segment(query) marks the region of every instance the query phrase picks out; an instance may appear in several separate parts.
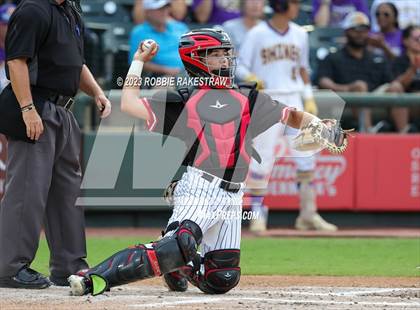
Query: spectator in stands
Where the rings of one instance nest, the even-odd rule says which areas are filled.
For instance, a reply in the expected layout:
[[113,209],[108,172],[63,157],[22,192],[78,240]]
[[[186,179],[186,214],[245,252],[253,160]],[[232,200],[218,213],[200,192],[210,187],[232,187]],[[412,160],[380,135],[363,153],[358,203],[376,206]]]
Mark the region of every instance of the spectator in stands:
[[419,0],[374,0],[371,7],[371,11],[372,31],[379,31],[379,26],[377,22],[376,14],[377,8],[380,4],[386,2],[390,2],[394,4],[398,10],[399,14],[398,15],[398,21],[400,29],[404,29],[410,25],[420,25],[420,4]]
[[239,50],[241,43],[244,39],[248,31],[255,26],[260,23],[264,15],[264,10],[265,0],[241,0],[241,5],[240,7],[242,16],[234,19],[229,20],[223,23],[222,27],[229,35],[237,51]]
[[[354,12],[346,16],[343,24],[347,41],[346,45],[342,49],[335,53],[328,55],[320,65],[318,71],[319,86],[326,89],[330,89],[337,92],[403,92],[401,86],[397,82],[389,83],[393,80],[390,66],[386,59],[379,56],[375,56],[367,50],[367,45],[369,33],[369,20],[367,16],[360,12]],[[391,114],[397,131],[401,132],[407,129],[408,121],[408,109],[404,108],[393,108]],[[372,133],[377,132],[384,123],[380,122],[378,126],[372,127],[371,113],[370,109],[362,109],[363,120],[358,119],[362,126]]]
[[372,52],[377,55],[385,56],[390,59],[393,59],[401,54],[402,46],[402,33],[399,28],[398,21],[398,11],[395,5],[389,2],[381,3],[377,8],[375,15],[378,21],[380,27],[380,31],[372,33],[369,38],[369,45],[373,47]]
[[357,11],[363,12],[364,14],[369,15],[368,6],[366,0],[313,0],[313,20],[315,25],[321,27],[341,27],[343,21],[348,14]]
[[184,33],[188,31],[188,27],[183,23],[169,18],[170,0],[143,0],[143,6],[145,10],[145,16],[146,20],[144,23],[133,28],[130,37],[130,50],[129,61],[131,62],[134,54],[137,49],[140,42],[146,39],[152,39],[158,43],[160,47],[159,53],[154,57],[153,61],[144,64],[144,70],[155,76],[175,76],[182,70],[183,65],[178,52],[178,44],[180,36]]
[[0,92],[9,82],[6,76],[5,69],[5,46],[4,46],[7,29],[7,25],[10,18],[10,17],[15,9],[16,6],[12,4],[4,4],[0,6]]
[[193,14],[197,22],[201,24],[220,24],[220,25],[228,20],[240,17],[240,0],[193,0],[191,7],[193,11]]
[[405,47],[405,53],[396,59],[393,64],[393,72],[396,77],[396,79],[403,87],[406,92],[420,92],[420,26],[408,26],[403,32],[403,43]]
[[[180,21],[184,20],[187,14],[187,5],[185,0],[172,0],[170,4],[170,16],[176,20]],[[132,14],[134,23],[137,24],[142,24],[145,20],[145,11],[143,7],[143,0],[135,0],[134,6]]]
[[[403,32],[403,42],[405,49],[405,53],[396,59],[393,64],[393,72],[397,82],[401,84],[405,92],[411,93],[415,92],[420,94],[420,26],[408,26]],[[417,129],[411,124],[408,131],[412,132]]]

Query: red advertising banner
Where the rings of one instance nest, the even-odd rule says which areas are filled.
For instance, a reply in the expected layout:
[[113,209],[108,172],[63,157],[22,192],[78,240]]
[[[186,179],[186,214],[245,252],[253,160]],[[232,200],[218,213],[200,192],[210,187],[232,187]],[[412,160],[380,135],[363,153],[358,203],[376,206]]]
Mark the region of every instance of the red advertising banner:
[[[358,135],[351,139],[348,150],[342,155],[333,155],[323,152],[317,156],[317,164],[314,183],[318,196],[318,207],[322,210],[388,211],[420,211],[420,135],[403,135]],[[268,195],[263,202],[272,209],[295,210],[299,208],[298,203],[297,189],[295,183],[296,167],[294,162],[291,158],[283,157],[276,162],[268,188]]]
[[[318,195],[318,207],[322,210],[346,210],[353,209],[354,205],[355,151],[355,139],[353,138],[348,148],[344,154],[340,155],[332,155],[325,151],[316,156],[316,165],[314,185]],[[288,210],[299,209],[299,202],[297,194],[296,177],[296,165],[293,159],[289,157],[281,157],[275,164],[268,187],[268,194],[263,202],[272,209],[283,209]],[[285,144],[281,143],[282,148]]]
[[5,172],[6,166],[6,148],[7,144],[6,140],[4,136],[0,134],[0,200],[2,196],[4,189]]
[[377,210],[420,211],[420,135],[361,135],[357,137],[357,146],[356,155],[357,161],[356,184],[356,208],[362,210]]

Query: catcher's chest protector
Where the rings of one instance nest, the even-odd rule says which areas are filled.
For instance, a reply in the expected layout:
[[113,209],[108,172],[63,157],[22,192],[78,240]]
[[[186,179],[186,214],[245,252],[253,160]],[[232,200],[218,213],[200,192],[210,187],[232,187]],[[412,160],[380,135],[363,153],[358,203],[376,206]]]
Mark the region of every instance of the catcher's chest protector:
[[200,89],[189,98],[185,107],[187,111],[187,126],[193,130],[199,142],[198,151],[192,164],[197,167],[216,169],[234,168],[238,161],[248,164],[250,160],[250,140],[246,139],[246,133],[250,120],[250,111],[248,98],[239,92],[234,90]]

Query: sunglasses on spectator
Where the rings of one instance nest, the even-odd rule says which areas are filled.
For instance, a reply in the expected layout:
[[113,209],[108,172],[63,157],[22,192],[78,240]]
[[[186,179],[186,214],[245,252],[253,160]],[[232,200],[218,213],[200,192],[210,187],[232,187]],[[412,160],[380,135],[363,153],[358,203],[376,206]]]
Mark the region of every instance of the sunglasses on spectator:
[[391,14],[388,12],[376,12],[376,17],[384,16],[385,17],[390,17]]

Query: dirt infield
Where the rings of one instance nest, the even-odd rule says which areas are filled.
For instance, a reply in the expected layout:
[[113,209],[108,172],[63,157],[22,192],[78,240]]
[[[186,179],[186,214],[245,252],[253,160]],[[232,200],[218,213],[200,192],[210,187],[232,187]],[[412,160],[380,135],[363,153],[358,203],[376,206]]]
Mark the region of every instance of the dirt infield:
[[[0,310],[13,309],[29,309],[33,310],[56,309],[111,309],[158,309],[213,310],[234,308],[235,310],[242,309],[293,309],[302,310],[313,309],[317,310],[336,309],[420,309],[420,279],[413,277],[337,277],[315,276],[243,276],[239,286],[225,295],[205,295],[192,286],[186,293],[177,293],[169,292],[160,279],[147,280],[116,288],[100,296],[87,296],[79,297],[69,296],[69,288],[53,287],[43,290],[28,290],[0,289]],[[332,237],[391,237],[418,238],[420,233],[419,229],[399,230],[342,230],[337,233],[327,235],[310,232],[298,232],[294,230],[282,229],[278,230],[270,230],[263,235],[273,237]],[[88,229],[86,234],[90,237],[98,237],[159,236],[160,229],[112,229]],[[252,237],[253,235],[244,230],[243,237]]]
[[169,292],[163,285],[160,278],[139,282],[113,289],[103,295],[94,297],[90,296],[77,297],[69,296],[69,288],[53,287],[43,290],[26,290],[0,289],[0,309],[29,309],[33,310],[56,309],[189,309],[209,310],[234,308],[239,309],[374,309],[420,309],[420,286],[419,279],[411,278],[386,278],[376,277],[372,278],[354,277],[293,277],[271,276],[244,276],[239,287],[224,295],[204,295],[195,288],[190,288],[186,293],[177,293]]

